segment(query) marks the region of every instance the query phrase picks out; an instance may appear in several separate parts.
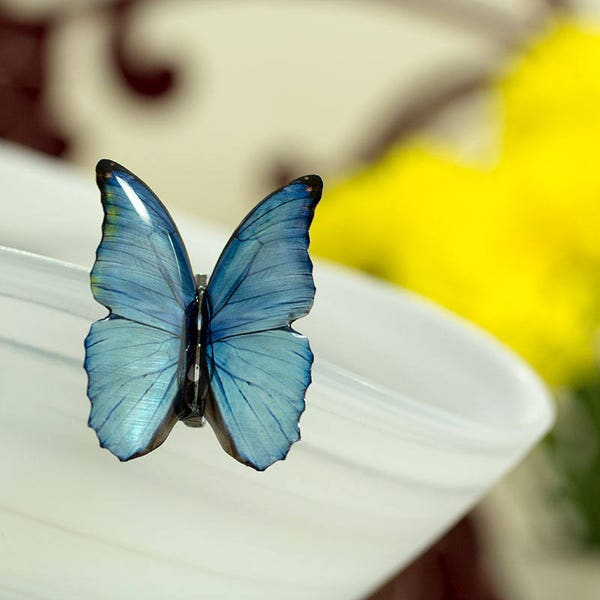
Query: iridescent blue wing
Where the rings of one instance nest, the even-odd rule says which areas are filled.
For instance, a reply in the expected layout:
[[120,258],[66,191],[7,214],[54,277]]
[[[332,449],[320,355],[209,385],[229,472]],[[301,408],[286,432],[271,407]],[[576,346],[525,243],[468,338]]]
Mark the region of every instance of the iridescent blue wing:
[[121,460],[127,460],[147,453],[162,443],[178,419],[174,404],[179,390],[179,357],[181,342],[179,338],[163,331],[111,315],[108,319],[94,323],[86,340],[86,356],[85,367],[89,375],[88,394],[92,404],[89,424],[96,432],[101,446],[107,448]]
[[85,341],[86,352],[85,367],[88,374],[88,395],[92,403],[89,424],[97,433],[101,446],[106,447],[122,461],[148,453],[162,443],[177,420],[176,406],[181,385],[187,332],[185,327],[186,309],[195,299],[195,285],[188,257],[179,234],[165,207],[145,184],[129,171],[113,162],[102,160],[97,165],[97,180],[105,215],[102,238],[91,274],[92,291],[96,300],[111,310],[108,317],[93,324]]
[[312,306],[315,290],[312,274],[312,264],[308,255],[309,231],[315,208],[321,196],[322,182],[318,176],[312,175],[298,179],[267,197],[245,218],[224,249],[207,287],[203,300],[201,339],[209,385],[209,391],[205,413],[224,449],[236,459],[258,470],[264,470],[274,462],[285,458],[291,446],[300,436],[298,421],[304,409],[304,396],[311,379],[312,353],[307,339],[291,328],[292,322],[308,313]]

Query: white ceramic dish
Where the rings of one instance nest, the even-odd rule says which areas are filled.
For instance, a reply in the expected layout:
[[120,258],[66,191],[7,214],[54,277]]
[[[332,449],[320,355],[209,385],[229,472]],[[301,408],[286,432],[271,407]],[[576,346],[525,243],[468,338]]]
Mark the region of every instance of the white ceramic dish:
[[[58,599],[156,598],[344,600],[363,597],[412,558],[463,513],[549,429],[553,414],[545,386],[518,357],[477,329],[416,296],[349,271],[316,263],[317,300],[311,315],[297,323],[297,328],[309,336],[317,360],[302,422],[302,441],[293,447],[287,460],[260,474],[237,463],[223,452],[209,427],[197,431],[177,425],[161,449],[124,465],[98,446],[95,434],[86,425],[89,408],[83,362],[83,340],[92,321],[106,313],[90,296],[88,269],[6,248],[0,252],[0,472],[3,482],[0,500],[0,596]],[[183,223],[181,228],[196,271],[203,270],[197,258],[217,258],[223,236],[198,225]],[[80,179],[65,172],[45,184],[62,199],[84,188]],[[26,201],[39,193],[20,173],[15,167],[10,174]],[[98,241],[99,230],[79,249],[86,257]],[[90,211],[100,212],[97,194],[90,181]],[[205,255],[199,252],[193,239],[206,244]],[[68,247],[69,225],[60,241]]]

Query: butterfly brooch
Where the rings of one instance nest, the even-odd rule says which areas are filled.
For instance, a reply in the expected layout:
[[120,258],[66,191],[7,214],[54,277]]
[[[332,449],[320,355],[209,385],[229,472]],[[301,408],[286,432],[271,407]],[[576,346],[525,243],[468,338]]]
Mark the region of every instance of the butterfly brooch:
[[183,241],[165,206],[143,181],[115,162],[102,159],[95,168],[104,211],[102,235],[91,274],[91,287],[95,300],[109,309],[109,316],[93,323],[85,341],[88,394],[91,404],[89,426],[95,430],[101,445],[123,461],[145,455],[162,444],[177,421],[196,427],[208,420],[224,450],[240,462],[260,471],[286,457],[292,444],[300,438],[299,419],[305,408],[305,392],[311,381],[312,354],[308,340],[291,327],[292,322],[310,312],[315,292],[311,261],[308,254],[310,224],[322,193],[322,180],[316,175],[303,176],[269,195],[250,212],[229,239],[208,282],[206,276],[194,276]]

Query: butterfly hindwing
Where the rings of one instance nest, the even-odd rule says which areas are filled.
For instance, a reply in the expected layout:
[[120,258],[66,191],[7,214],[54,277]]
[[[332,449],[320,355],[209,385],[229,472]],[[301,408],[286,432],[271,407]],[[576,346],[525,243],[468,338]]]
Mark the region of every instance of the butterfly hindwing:
[[285,458],[292,444],[300,438],[298,421],[305,407],[304,398],[306,389],[311,382],[310,369],[313,358],[307,339],[289,328],[283,328],[228,338],[207,346],[207,361],[211,366],[211,395],[205,413],[224,449],[238,460],[258,470],[263,470],[274,462]]
[[179,385],[178,376],[179,356],[181,344],[179,338],[165,334],[159,330],[117,317],[106,318],[93,324],[86,342],[87,357],[86,366],[89,377],[88,394],[93,404],[88,424],[97,432],[101,445],[123,460],[135,457],[158,446],[164,439],[177,420],[174,404]]
[[111,310],[108,317],[93,324],[85,341],[86,355],[85,367],[89,377],[88,394],[92,404],[89,423],[96,431],[101,444],[123,460],[147,453],[162,442],[176,421],[175,406],[181,384],[182,350],[187,333],[185,329],[185,310],[195,298],[195,287],[189,260],[179,234],[167,211],[150,189],[134,175],[115,163],[104,160],[97,164],[97,178],[105,214],[102,238],[91,275],[92,289],[95,299]]
[[313,175],[296,180],[267,197],[242,222],[224,249],[210,280],[203,300],[201,341],[204,347],[205,367],[210,387],[206,410],[206,416],[225,450],[238,460],[260,471],[286,456],[292,443],[299,439],[298,421],[304,409],[304,396],[311,379],[312,354],[307,339],[290,328],[293,321],[307,314],[312,306],[315,290],[312,274],[312,264],[308,254],[309,236],[308,231],[323,187],[320,178]]

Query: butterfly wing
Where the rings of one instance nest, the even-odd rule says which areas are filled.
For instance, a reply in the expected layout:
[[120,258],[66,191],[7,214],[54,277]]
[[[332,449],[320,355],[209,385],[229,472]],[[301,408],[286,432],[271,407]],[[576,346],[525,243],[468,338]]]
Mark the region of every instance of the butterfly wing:
[[308,232],[322,189],[321,178],[313,175],[298,179],[267,197],[242,222],[224,249],[207,287],[203,300],[201,340],[209,389],[205,413],[224,449],[236,459],[258,470],[264,470],[274,462],[285,458],[291,446],[300,436],[298,421],[304,409],[304,396],[311,379],[312,353],[307,339],[291,328],[292,322],[308,313],[312,306],[315,292],[311,261],[308,254],[309,236]]
[[91,401],[89,424],[97,433],[101,446],[106,447],[122,461],[148,453],[162,443],[177,420],[176,408],[182,377],[181,373],[188,333],[185,325],[187,308],[196,298],[194,281],[188,257],[177,229],[164,206],[147,186],[129,171],[113,162],[102,160],[97,164],[97,179],[105,215],[102,238],[91,274],[92,291],[96,300],[111,310],[108,317],[93,324],[85,341],[86,354],[85,367],[88,374],[88,395]]

